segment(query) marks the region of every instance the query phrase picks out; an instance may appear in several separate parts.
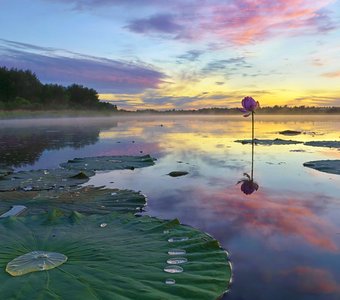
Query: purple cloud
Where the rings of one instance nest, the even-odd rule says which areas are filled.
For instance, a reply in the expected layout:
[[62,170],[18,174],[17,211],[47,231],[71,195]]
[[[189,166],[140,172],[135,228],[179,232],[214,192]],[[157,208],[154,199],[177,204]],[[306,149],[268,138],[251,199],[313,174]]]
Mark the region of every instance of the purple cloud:
[[[335,0],[279,0],[275,1],[269,0],[254,1],[250,0],[211,0],[207,1],[177,0],[168,1],[150,0],[57,0],[57,1],[73,5],[75,9],[92,11],[97,8],[113,8],[118,6],[130,9],[135,19],[131,20],[125,28],[131,31],[141,34],[175,34],[173,38],[185,41],[216,40],[235,45],[247,45],[279,36],[315,34],[321,34],[338,28],[339,24],[331,16],[331,12],[327,10],[327,6],[332,4]],[[150,17],[144,17],[147,11],[155,14]]]
[[41,81],[47,83],[56,83],[64,85],[75,83],[81,84],[95,89],[101,93],[139,93],[148,88],[157,88],[166,76],[165,74],[146,65],[129,62],[90,56],[64,51],[60,55],[60,50],[3,40],[0,40],[0,49],[1,65],[11,68],[29,69],[36,73]]
[[204,51],[198,50],[190,50],[185,53],[177,57],[181,60],[192,61],[197,61],[200,57],[200,56],[204,54]]
[[158,14],[160,15],[155,15],[148,18],[140,19],[135,20],[130,22],[130,24],[125,27],[131,31],[138,33],[150,33],[154,32],[171,34],[180,32],[183,27],[176,23],[173,16],[169,14]]

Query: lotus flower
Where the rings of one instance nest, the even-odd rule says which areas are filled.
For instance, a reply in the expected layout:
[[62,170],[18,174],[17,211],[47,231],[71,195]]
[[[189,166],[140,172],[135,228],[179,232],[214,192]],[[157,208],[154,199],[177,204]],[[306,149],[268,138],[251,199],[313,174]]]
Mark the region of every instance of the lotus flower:
[[237,185],[238,184],[242,182],[241,186],[241,190],[244,194],[249,195],[253,193],[253,192],[258,190],[259,186],[256,182],[254,182],[252,178],[246,173],[244,173],[245,178],[239,181],[238,181]]
[[250,114],[254,113],[255,110],[260,107],[260,105],[258,101],[256,101],[251,97],[248,96],[244,98],[243,97],[242,104],[243,109],[239,109],[244,113],[245,113],[244,117],[248,117]]

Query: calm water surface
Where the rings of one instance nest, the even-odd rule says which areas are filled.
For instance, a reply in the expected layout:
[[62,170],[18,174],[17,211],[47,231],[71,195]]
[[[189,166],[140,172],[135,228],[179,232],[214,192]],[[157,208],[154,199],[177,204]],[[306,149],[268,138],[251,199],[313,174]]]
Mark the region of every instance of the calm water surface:
[[[144,116],[112,119],[83,119],[0,121],[0,160],[13,166],[18,170],[23,170],[58,167],[60,163],[76,157],[106,155],[136,155],[149,154],[157,159],[155,166],[141,169],[97,173],[88,184],[113,188],[124,188],[138,190],[147,195],[148,201],[145,214],[168,219],[177,218],[183,223],[191,225],[211,234],[230,252],[234,273],[233,284],[230,292],[222,299],[279,300],[295,299],[332,300],[340,299],[340,176],[319,172],[302,166],[303,162],[322,159],[340,159],[340,150],[300,145],[270,146],[255,146],[254,179],[260,188],[250,195],[245,195],[236,183],[251,171],[251,145],[235,144],[235,139],[248,139],[252,136],[250,119],[235,116],[153,117]],[[301,141],[324,140],[340,140],[340,116],[312,117],[257,116],[256,125],[256,138],[281,138]],[[286,129],[303,131],[303,134],[291,137],[282,136],[277,133]],[[188,171],[188,175],[175,178],[165,175],[172,171]]]

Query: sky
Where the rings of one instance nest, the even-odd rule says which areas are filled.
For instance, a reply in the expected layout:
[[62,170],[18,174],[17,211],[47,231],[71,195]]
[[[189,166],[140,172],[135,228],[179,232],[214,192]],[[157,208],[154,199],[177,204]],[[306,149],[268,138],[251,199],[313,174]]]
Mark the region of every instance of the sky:
[[96,89],[100,99],[111,102],[123,109],[195,109],[207,107],[237,107],[244,96],[253,96],[262,106],[287,105],[340,106],[340,0],[134,0],[0,0],[0,66],[32,70],[43,83],[58,83],[66,86],[75,82]]

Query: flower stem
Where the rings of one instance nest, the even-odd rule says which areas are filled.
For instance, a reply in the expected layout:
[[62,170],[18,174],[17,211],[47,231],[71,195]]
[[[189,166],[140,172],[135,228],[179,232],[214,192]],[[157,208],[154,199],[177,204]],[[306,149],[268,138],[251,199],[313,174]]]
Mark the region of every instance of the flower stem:
[[254,111],[252,111],[252,138],[252,156],[251,171],[251,180],[253,180],[253,175],[254,159],[254,147],[255,143],[254,138]]

